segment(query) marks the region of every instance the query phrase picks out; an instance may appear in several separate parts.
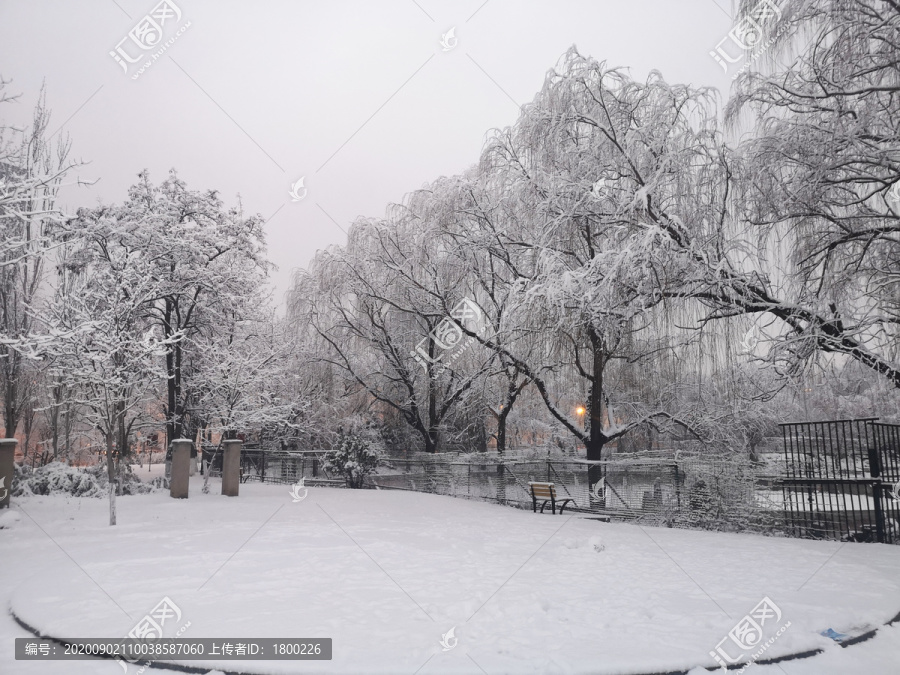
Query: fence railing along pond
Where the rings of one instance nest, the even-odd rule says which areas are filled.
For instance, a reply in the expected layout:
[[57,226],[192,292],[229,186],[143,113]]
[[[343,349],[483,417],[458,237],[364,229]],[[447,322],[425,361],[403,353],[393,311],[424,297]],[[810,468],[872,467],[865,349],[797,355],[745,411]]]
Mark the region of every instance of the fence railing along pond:
[[[494,502],[531,509],[530,481],[545,481],[555,483],[558,496],[575,500],[568,510],[662,525],[736,530],[766,531],[783,526],[781,492],[775,476],[767,475],[764,467],[742,459],[715,459],[696,457],[624,457],[596,462],[562,457],[542,459],[499,458],[495,455],[480,454],[457,457],[423,456],[392,462],[395,472],[371,476],[371,484],[380,489],[405,489]],[[594,484],[589,483],[590,466],[599,466],[602,478]]]
[[[531,508],[530,481],[554,482],[559,497],[575,500],[568,510],[664,526],[754,532],[797,537],[900,543],[900,498],[893,493],[900,478],[900,425],[884,424],[872,419],[782,424],[784,453],[761,453],[755,462],[745,455],[724,456],[700,452],[660,451],[635,454],[612,454],[607,460],[592,462],[561,454],[499,456],[496,452],[460,454],[418,454],[388,458],[377,473],[368,477],[366,488],[410,490]],[[340,478],[324,472],[321,451],[268,451],[247,446],[242,455],[242,480],[295,484],[301,477],[309,484],[342,485]],[[591,466],[599,467],[601,479],[591,484],[588,477]]]
[[[560,497],[575,500],[570,510],[662,525],[733,530],[768,531],[784,527],[781,491],[768,467],[744,458],[714,458],[698,456],[620,456],[597,463],[559,455],[542,458],[515,456],[501,457],[496,453],[444,454],[415,453],[403,458],[389,457],[381,468],[367,479],[367,487],[378,489],[410,490],[485,501],[531,509],[530,481],[554,482]],[[250,447],[242,453],[243,480],[290,484],[304,478],[307,484],[340,484],[340,479],[323,470],[322,452],[267,451]],[[588,469],[599,464],[602,479],[593,485],[589,482]]]
[[900,543],[900,425],[880,423],[874,418],[853,419],[783,424],[782,428],[787,474],[782,481],[789,534],[797,537]]

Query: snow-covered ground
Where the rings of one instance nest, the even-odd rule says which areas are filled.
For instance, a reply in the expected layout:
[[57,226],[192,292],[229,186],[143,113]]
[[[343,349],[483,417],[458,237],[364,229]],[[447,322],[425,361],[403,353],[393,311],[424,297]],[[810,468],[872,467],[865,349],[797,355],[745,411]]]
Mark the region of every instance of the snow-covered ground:
[[[108,528],[105,499],[36,497],[13,501],[20,519],[0,531],[0,592],[4,604],[24,621],[46,633],[63,637],[120,637],[166,595],[182,609],[183,637],[333,637],[333,661],[188,662],[255,673],[635,673],[691,669],[697,675],[716,665],[708,653],[766,596],[782,613],[763,627],[766,639],[790,621],[764,657],[823,647],[825,652],[812,658],[751,667],[758,675],[839,673],[894,674],[900,672],[900,624],[882,628],[872,640],[843,649],[818,633],[826,629],[844,632],[881,625],[900,612],[900,546],[847,544],[610,524],[575,516],[556,516],[421,493],[310,488],[305,499],[294,503],[287,486],[244,484],[239,498],[221,497],[219,479],[211,479],[211,495],[201,495],[202,476],[196,475],[189,500],[172,500],[166,492],[119,498],[119,525]],[[30,635],[7,615],[0,617],[0,673],[110,675],[123,671],[111,661],[27,662],[13,660],[14,638]],[[453,627],[458,643],[446,652],[439,641]]]

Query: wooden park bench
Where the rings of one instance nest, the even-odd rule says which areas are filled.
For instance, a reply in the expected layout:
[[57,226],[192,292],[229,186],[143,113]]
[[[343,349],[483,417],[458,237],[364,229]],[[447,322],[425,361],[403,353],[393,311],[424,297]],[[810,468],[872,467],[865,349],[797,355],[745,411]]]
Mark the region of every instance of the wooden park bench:
[[[548,501],[551,505],[553,514],[556,514],[557,500],[555,485],[553,483],[537,482],[530,482],[529,484],[533,501],[533,511],[537,513],[537,506],[538,500],[543,500],[541,507],[542,514]],[[575,503],[573,499],[568,498],[561,501],[559,514],[562,515],[565,506],[570,502]]]

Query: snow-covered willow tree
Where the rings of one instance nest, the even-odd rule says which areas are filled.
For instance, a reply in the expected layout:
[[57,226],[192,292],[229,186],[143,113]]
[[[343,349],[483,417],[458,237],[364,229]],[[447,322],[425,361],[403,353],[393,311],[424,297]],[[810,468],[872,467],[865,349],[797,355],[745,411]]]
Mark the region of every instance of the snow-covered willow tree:
[[[728,114],[739,132],[742,111],[760,112],[755,138],[731,145],[712,91],[668,83],[655,71],[643,82],[570,49],[514,124],[492,135],[477,166],[462,175],[438,180],[389,211],[385,220],[357,221],[347,246],[322,254],[294,285],[291,306],[302,307],[327,347],[327,361],[371,400],[387,402],[424,434],[426,449],[443,401],[452,401],[458,390],[440,390],[433,376],[438,355],[435,336],[460,296],[471,297],[492,327],[484,334],[458,320],[457,329],[485,349],[480,364],[463,360],[454,381],[467,386],[468,414],[498,417],[498,448],[505,433],[503,407],[537,392],[550,420],[586,445],[588,459],[600,459],[603,447],[653,447],[654,433],[673,439],[701,438],[717,448],[753,449],[778,411],[764,406],[813,355],[832,351],[897,383],[897,217],[900,212],[900,179],[894,145],[896,11],[883,2],[809,0],[789,4],[781,20],[803,27],[801,42],[813,46],[784,73],[744,78]],[[417,347],[428,378],[419,379],[406,354]]]
[[[549,412],[586,446],[588,459],[600,459],[603,446],[642,429],[702,431],[711,421],[677,392],[685,380],[677,368],[699,331],[677,329],[702,317],[697,300],[702,294],[703,272],[690,269],[693,256],[706,260],[701,246],[720,224],[716,187],[724,174],[708,92],[667,84],[657,72],[642,84],[572,49],[547,79],[543,88],[513,127],[494,136],[480,163],[501,203],[514,213],[490,250],[497,263],[514,268],[519,276],[515,307],[506,308],[506,316],[525,325],[545,344],[528,359],[494,345],[497,350],[514,360],[540,391]],[[571,402],[585,401],[587,422],[583,427]],[[695,363],[694,372],[711,364]],[[540,374],[541,367],[558,377]],[[568,387],[568,399],[558,388]]]
[[787,3],[778,21],[778,40],[761,72],[743,76],[728,107],[731,121],[738,128],[754,122],[755,133],[743,146],[745,210],[739,215],[769,249],[779,249],[783,255],[770,255],[771,276],[783,282],[766,310],[776,314],[787,327],[778,332],[773,359],[791,371],[801,368],[823,352],[854,360],[900,388],[900,184],[900,8],[892,0],[805,0]]
[[[723,429],[736,407],[712,410],[683,389],[734,367],[733,345],[719,335],[703,336],[703,324],[718,316],[712,299],[754,279],[728,257],[742,249],[724,233],[731,162],[722,148],[709,92],[667,84],[657,72],[641,84],[572,49],[548,77],[543,88],[513,126],[493,136],[478,167],[462,176],[442,179],[413,194],[382,221],[358,221],[347,248],[321,255],[293,289],[318,320],[328,316],[320,332],[337,356],[333,361],[375,400],[389,401],[423,435],[426,449],[433,449],[436,424],[466,387],[481,397],[480,416],[491,410],[498,419],[498,444],[504,433],[505,415],[525,388],[534,385],[552,418],[586,446],[589,459],[599,459],[605,445],[651,431],[700,435]],[[437,340],[425,339],[425,379],[410,365],[408,352],[449,318],[456,300],[470,294],[492,327],[486,334],[457,321],[459,329],[489,352],[476,367],[451,373],[447,390],[435,377]],[[578,418],[583,403],[587,420]]]
[[[442,249],[448,242],[442,241],[420,212],[427,210],[431,195],[424,190],[411,196],[409,204],[395,206],[384,220],[358,220],[351,230],[348,245],[320,252],[308,271],[299,273],[295,279],[289,316],[293,322],[313,327],[315,339],[325,346],[316,357],[339,373],[344,389],[337,396],[356,401],[348,410],[359,413],[375,409],[379,415],[394,413],[414,432],[420,448],[427,452],[437,452],[443,438],[453,434],[450,423],[461,407],[469,404],[474,384],[487,365],[476,358],[469,362],[470,368],[463,368],[460,363],[438,375],[433,343],[428,336],[464,297],[465,287],[459,283],[464,276]],[[410,353],[419,342],[427,345],[425,368]]]
[[[533,276],[533,261],[521,244],[528,237],[521,227],[515,203],[507,199],[492,173],[475,168],[460,176],[440,179],[433,185],[433,192],[441,195],[444,216],[436,219],[440,236],[447,241],[445,248],[457,267],[465,271],[465,281],[470,298],[477,303],[482,313],[480,325],[468,328],[469,340],[480,338],[483,345],[489,339],[489,350],[495,356],[485,374],[482,386],[484,406],[495,422],[494,436],[498,453],[503,454],[507,447],[509,419],[535,373],[544,375],[553,365],[539,363],[537,356],[545,351],[534,324],[527,321],[528,313],[521,314],[521,280]],[[532,375],[524,373],[526,362]]]

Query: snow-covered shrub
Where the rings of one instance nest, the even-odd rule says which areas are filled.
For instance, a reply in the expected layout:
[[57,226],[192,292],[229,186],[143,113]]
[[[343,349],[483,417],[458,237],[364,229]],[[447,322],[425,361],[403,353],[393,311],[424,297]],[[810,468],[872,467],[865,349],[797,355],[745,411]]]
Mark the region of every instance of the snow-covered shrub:
[[[133,471],[129,464],[123,464],[124,469],[120,477],[122,484],[122,495],[128,495],[147,494],[156,491],[162,487],[156,480],[149,483],[141,481]],[[104,467],[102,472],[105,480],[107,475]],[[169,489],[166,484],[165,489]]]
[[53,495],[62,494],[81,497],[102,497],[107,495],[106,486],[101,485],[95,473],[90,470],[95,467],[83,469],[69,466],[61,462],[54,462],[33,470],[26,465],[16,467],[16,475],[13,484],[12,496],[39,495]]
[[326,471],[336,473],[344,477],[349,488],[361,488],[366,476],[373,472],[381,462],[382,456],[370,440],[355,432],[344,433],[342,430],[339,435],[339,439],[336,448],[326,453],[323,465]]
[[[105,463],[83,468],[73,467],[61,462],[54,462],[33,470],[26,465],[16,465],[12,488],[12,496],[39,495],[67,495],[79,497],[104,497],[108,495],[109,482]],[[123,495],[144,494],[156,490],[154,486],[140,481],[127,465],[121,476]]]

